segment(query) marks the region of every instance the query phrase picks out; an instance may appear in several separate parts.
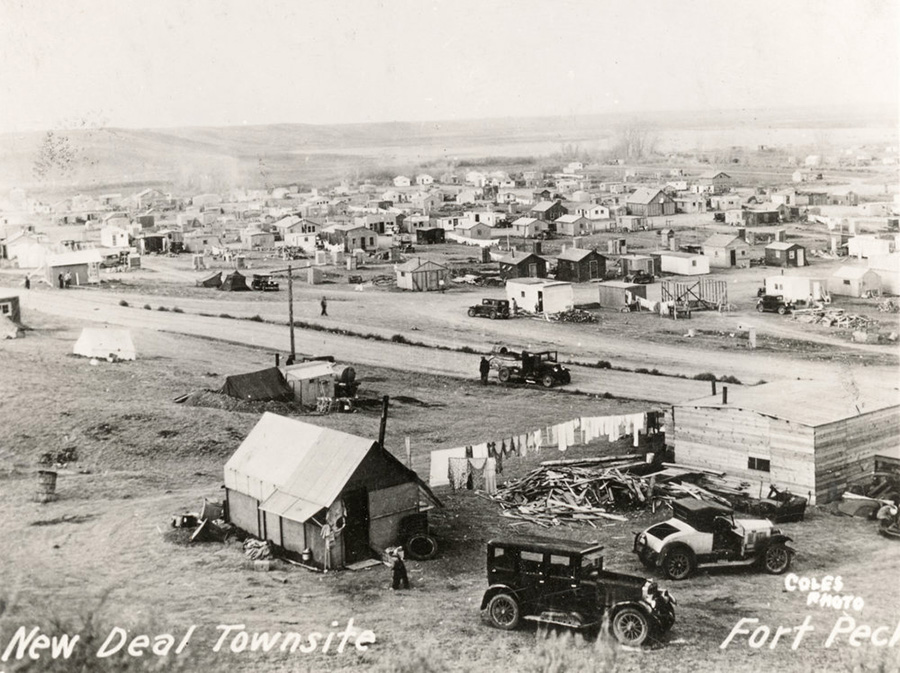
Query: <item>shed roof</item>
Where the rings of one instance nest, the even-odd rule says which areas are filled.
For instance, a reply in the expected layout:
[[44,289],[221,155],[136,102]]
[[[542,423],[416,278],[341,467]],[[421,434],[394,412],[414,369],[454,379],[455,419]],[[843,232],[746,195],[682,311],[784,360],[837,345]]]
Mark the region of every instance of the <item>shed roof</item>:
[[676,407],[727,408],[740,409],[813,427],[829,424],[887,408],[897,408],[900,412],[900,388],[873,385],[861,380],[854,379],[851,386],[844,380],[828,380],[824,381],[802,380],[780,381],[754,386],[741,386],[729,387],[727,404],[723,404],[721,395],[710,396],[676,405]]
[[595,250],[588,249],[570,248],[561,252],[557,257],[558,260],[564,260],[577,262],[582,260],[591,255],[592,253],[597,254]]
[[764,247],[768,250],[775,250],[786,251],[794,248],[798,248],[803,247],[797,243],[792,243],[784,242],[776,241],[778,242],[773,242]]
[[554,221],[557,223],[564,223],[562,224],[570,223],[574,223],[586,219],[583,216],[575,214],[567,214],[561,216]]
[[723,248],[728,247],[736,242],[739,244],[746,244],[746,242],[738,236],[734,234],[721,233],[717,234],[714,234],[704,241],[703,246],[710,247],[719,247]]
[[533,258],[538,260],[545,261],[544,258],[532,252],[528,252],[517,256],[510,255],[506,255],[498,259],[498,263],[517,266]]
[[401,271],[408,272],[412,272],[420,270],[447,270],[448,267],[428,260],[423,260],[419,258],[414,258],[404,263],[397,265],[394,269]]
[[544,212],[548,210],[552,207],[558,203],[555,201],[540,201],[531,208],[532,211]]
[[62,253],[55,255],[48,255],[46,261],[47,267],[76,265],[81,264],[102,263],[102,257],[99,251],[95,249],[89,249]]
[[626,198],[628,203],[643,204],[648,204],[655,200],[661,193],[666,196],[664,192],[660,189],[656,188],[652,189],[642,188],[637,190]]
[[508,286],[509,284],[528,285],[540,285],[545,287],[556,286],[571,286],[572,284],[568,282],[534,278],[528,277],[530,278],[519,278],[506,280]]
[[878,273],[868,267],[842,266],[831,275],[835,278],[844,279],[860,279],[870,272],[876,275]]

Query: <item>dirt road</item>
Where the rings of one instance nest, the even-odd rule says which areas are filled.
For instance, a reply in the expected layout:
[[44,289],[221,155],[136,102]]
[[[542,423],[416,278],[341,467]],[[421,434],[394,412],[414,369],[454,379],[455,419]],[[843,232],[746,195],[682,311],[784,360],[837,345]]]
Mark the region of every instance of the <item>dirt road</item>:
[[[285,326],[180,313],[153,311],[115,305],[100,294],[75,291],[60,293],[47,291],[23,294],[23,305],[27,310],[38,311],[76,321],[87,321],[120,325],[132,328],[171,332],[218,339],[249,345],[284,354],[289,348],[288,330]],[[332,355],[342,361],[466,378],[477,378],[478,359],[476,355],[364,339],[309,330],[296,329],[296,343],[298,352],[319,355]],[[615,396],[669,404],[706,395],[711,390],[708,382],[573,366],[571,385],[566,389],[593,394],[610,393]]]

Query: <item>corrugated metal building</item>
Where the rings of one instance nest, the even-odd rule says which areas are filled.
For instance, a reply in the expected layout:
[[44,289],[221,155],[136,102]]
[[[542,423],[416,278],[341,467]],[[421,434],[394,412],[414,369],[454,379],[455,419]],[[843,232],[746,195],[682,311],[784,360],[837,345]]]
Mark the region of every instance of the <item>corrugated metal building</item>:
[[440,504],[421,479],[375,441],[266,412],[225,465],[224,472],[228,520],[239,528],[296,555],[309,549],[312,562],[328,567],[340,567],[371,557],[374,552],[399,543],[400,524],[403,518],[419,511],[420,493],[436,504]]

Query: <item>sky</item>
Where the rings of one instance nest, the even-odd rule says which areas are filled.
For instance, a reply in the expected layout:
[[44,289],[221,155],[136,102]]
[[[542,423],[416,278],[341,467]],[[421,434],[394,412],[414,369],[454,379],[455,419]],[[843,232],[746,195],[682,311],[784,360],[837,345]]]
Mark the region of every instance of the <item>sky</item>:
[[65,0],[0,0],[0,132],[99,126],[135,127],[228,126],[245,124],[410,121],[654,111],[899,104],[900,1],[894,0],[365,0]]

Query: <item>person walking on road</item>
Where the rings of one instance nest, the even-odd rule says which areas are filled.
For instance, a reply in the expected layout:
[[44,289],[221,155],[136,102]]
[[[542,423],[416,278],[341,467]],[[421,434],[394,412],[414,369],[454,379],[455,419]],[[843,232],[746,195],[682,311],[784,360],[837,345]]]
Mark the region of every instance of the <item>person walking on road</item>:
[[481,385],[487,385],[488,380],[488,376],[490,369],[490,364],[488,360],[483,356],[482,356],[479,368],[481,380]]
[[325,296],[323,296],[320,302],[321,310],[320,315],[323,316],[328,316],[327,311],[327,301]]

